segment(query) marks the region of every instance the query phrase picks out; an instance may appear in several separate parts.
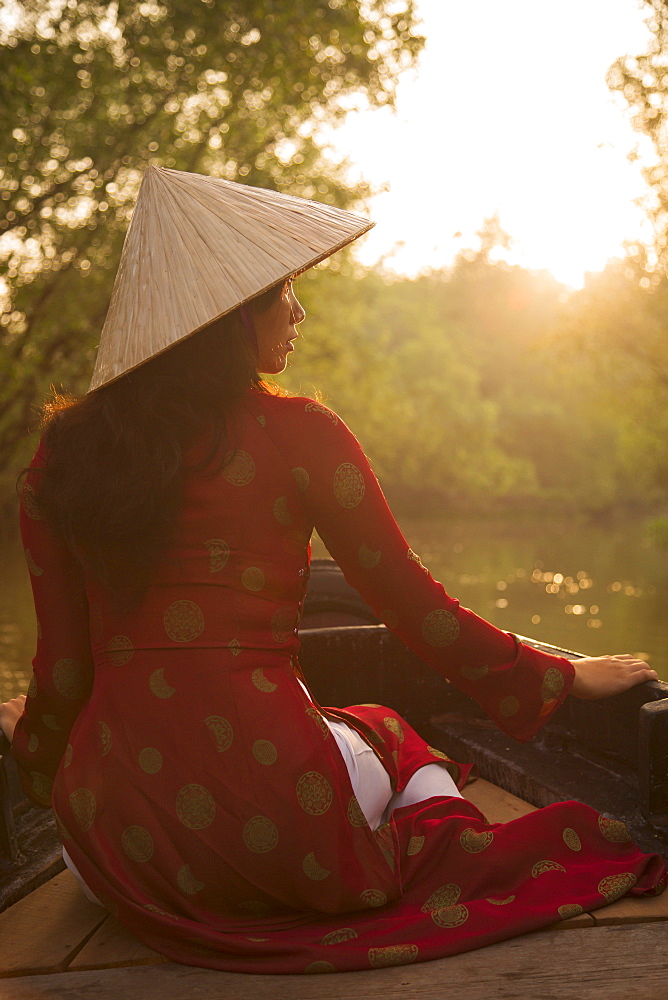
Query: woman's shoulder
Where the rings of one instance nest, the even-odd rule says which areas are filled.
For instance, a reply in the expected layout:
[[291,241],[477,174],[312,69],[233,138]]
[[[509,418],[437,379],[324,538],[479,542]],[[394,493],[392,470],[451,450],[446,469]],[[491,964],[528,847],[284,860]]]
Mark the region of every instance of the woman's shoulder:
[[265,415],[292,421],[304,421],[308,422],[326,420],[331,426],[345,425],[341,417],[334,411],[320,402],[312,398],[303,396],[262,393],[252,393],[255,404]]

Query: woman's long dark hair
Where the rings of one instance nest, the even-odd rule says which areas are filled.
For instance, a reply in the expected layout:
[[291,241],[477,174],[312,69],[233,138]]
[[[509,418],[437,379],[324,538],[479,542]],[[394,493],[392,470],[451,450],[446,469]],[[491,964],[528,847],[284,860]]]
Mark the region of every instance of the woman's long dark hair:
[[[217,455],[219,467],[238,402],[249,387],[276,392],[258,376],[256,349],[238,310],[222,318],[115,381],[79,399],[57,396],[44,406],[44,438],[48,459],[36,485],[39,506],[88,572],[100,579],[124,607],[134,605],[145,589],[153,565],[172,540],[176,517],[181,504],[184,455],[191,443],[206,430],[207,434],[199,467],[209,467]],[[252,302],[256,312],[268,308],[286,287],[281,283]]]

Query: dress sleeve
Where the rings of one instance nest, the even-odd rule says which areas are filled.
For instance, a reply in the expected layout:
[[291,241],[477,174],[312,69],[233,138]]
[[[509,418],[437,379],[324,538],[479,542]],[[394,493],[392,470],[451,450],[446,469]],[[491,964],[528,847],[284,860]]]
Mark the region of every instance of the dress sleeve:
[[20,516],[21,530],[37,616],[37,648],[24,712],[16,727],[12,748],[26,793],[41,805],[50,806],[51,784],[67,747],[71,727],[90,693],[93,669],[89,632],[88,605],[80,566],[61,537],[48,524],[41,512],[37,498],[40,470],[45,465],[44,448],[40,445],[23,485]]
[[325,407],[311,401],[290,400],[292,415],[291,438],[286,443],[296,467],[291,470],[302,490],[302,499],[316,529],[350,584],[358,590],[380,619],[429,665],[474,699],[502,730],[520,741],[530,740],[560,705],[573,684],[574,668],[568,659],[537,651],[460,606],[431,575],[408,545],[394,519],[360,445],[339,417]]

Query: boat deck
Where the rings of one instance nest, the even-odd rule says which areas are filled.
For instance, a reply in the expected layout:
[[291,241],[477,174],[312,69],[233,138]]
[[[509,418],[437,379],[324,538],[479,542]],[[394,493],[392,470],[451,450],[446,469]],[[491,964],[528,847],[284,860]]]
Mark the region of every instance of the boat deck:
[[[306,1000],[310,998],[382,998],[386,1000],[434,1000],[447,997],[453,1000],[629,1000],[668,1000],[668,909],[668,893],[646,899],[623,899],[605,908],[560,922],[546,929],[462,955],[416,965],[328,976],[268,976],[225,973],[173,964],[129,934],[108,913],[84,898],[71,874],[65,870],[0,915],[0,999],[5,1000],[142,1000]],[[492,822],[506,822],[533,810],[533,806],[480,778],[466,788],[466,794]]]

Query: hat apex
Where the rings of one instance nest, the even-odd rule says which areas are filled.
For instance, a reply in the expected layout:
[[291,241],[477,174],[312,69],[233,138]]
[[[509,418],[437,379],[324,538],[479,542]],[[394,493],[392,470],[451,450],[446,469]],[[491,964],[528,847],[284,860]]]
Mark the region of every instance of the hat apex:
[[146,169],[124,245],[101,338],[89,392],[112,381],[298,271],[318,263],[369,230],[373,222],[334,207],[273,191],[221,179],[151,165]]

